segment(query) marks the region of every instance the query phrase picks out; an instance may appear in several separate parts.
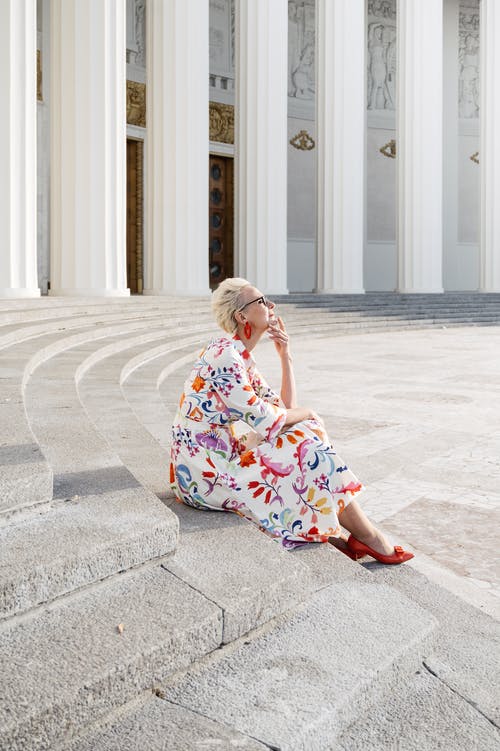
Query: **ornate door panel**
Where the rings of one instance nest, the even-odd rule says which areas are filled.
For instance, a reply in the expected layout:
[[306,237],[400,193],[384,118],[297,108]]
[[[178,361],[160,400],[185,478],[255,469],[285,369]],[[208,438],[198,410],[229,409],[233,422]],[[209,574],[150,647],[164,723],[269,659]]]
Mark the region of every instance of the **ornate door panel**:
[[223,279],[234,276],[233,245],[233,197],[234,193],[233,176],[233,159],[229,157],[211,156],[209,163],[209,264],[210,286],[214,289]]
[[127,285],[130,290],[131,294],[142,294],[143,288],[143,158],[143,142],[132,139],[127,139],[127,222],[126,233],[127,255]]

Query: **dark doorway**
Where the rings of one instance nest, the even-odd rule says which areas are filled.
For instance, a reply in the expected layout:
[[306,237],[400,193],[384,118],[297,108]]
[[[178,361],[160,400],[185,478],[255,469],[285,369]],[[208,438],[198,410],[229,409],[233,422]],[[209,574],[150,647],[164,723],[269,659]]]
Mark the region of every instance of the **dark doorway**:
[[210,155],[209,165],[209,270],[210,286],[213,290],[225,278],[234,276],[234,218],[234,195],[233,158]]
[[127,286],[132,294],[142,294],[143,290],[143,145],[143,140],[127,139],[127,218],[126,237],[127,253],[126,257],[127,263]]

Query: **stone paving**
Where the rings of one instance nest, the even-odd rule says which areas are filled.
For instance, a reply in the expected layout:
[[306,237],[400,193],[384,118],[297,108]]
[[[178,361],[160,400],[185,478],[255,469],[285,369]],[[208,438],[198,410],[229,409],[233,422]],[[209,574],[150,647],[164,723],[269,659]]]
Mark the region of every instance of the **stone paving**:
[[[385,332],[335,337],[301,337],[292,342],[299,404],[313,407],[324,419],[336,449],[367,487],[359,500],[366,513],[386,531],[393,542],[409,546],[417,555],[409,565],[500,621],[500,568],[498,554],[498,532],[500,525],[500,331],[496,328],[442,328],[428,330]],[[264,342],[254,351],[259,368],[274,386],[279,386],[279,362],[270,343]]]

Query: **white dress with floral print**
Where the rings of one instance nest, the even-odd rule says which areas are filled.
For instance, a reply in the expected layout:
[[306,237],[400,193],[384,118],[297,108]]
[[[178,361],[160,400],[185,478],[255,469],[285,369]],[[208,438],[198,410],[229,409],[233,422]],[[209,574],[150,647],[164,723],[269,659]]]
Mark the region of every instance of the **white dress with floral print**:
[[[341,535],[338,516],[356,493],[362,491],[362,485],[335,452],[322,426],[315,420],[303,421],[285,429],[286,409],[281,406],[279,397],[266,383],[255,367],[255,362],[241,340],[237,336],[216,338],[201,352],[185,385],[172,430],[170,482],[178,500],[196,508],[232,511],[250,520],[288,549],[312,542],[326,542],[328,538]],[[243,420],[250,429],[251,436],[236,436],[234,425]]]

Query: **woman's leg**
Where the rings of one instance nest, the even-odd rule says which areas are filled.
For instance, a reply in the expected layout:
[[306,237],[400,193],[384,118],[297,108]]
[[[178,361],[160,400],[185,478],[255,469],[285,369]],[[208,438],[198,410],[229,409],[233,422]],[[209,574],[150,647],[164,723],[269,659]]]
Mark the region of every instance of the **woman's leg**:
[[362,510],[357,501],[352,500],[339,515],[339,521],[342,527],[347,530],[356,538],[376,551],[385,555],[391,555],[394,551],[394,547],[387,540],[380,530],[373,525]]

